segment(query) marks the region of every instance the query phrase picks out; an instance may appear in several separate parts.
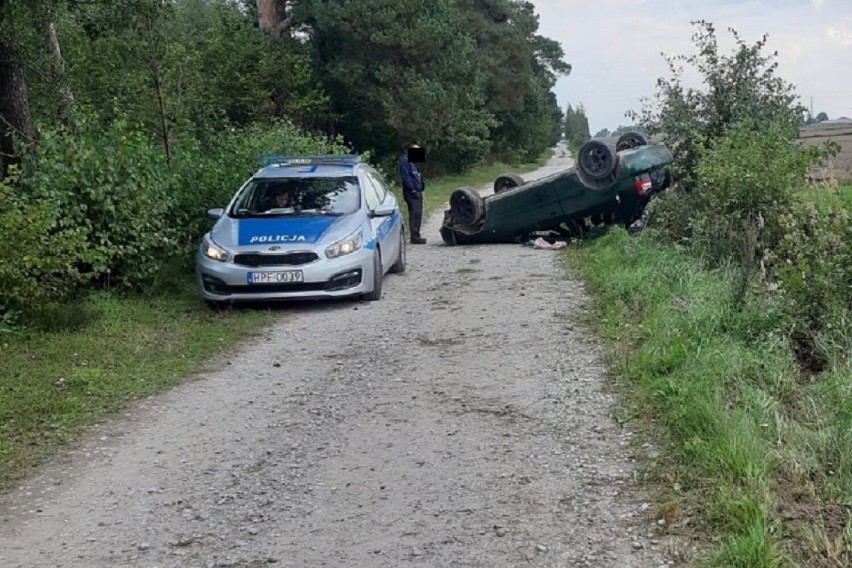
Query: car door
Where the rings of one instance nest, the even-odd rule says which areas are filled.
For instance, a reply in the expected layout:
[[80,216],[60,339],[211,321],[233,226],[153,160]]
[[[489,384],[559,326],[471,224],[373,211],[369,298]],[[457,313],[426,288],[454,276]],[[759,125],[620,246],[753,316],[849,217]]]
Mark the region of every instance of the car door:
[[[382,222],[379,226],[379,230],[378,234],[383,252],[383,266],[389,266],[396,261],[401,244],[398,223],[401,223],[401,218],[397,213],[391,216],[379,218]],[[376,190],[381,203],[383,207],[397,208],[396,198],[388,188],[381,176],[377,172],[371,171],[366,174],[370,177]]]
[[[381,205],[382,199],[376,183],[367,170],[363,174],[363,184],[368,211],[371,213]],[[383,267],[387,267],[387,251],[384,245],[381,231],[383,223],[388,219],[385,217],[375,217],[371,215],[369,219],[371,226],[371,234],[376,240],[380,248]]]

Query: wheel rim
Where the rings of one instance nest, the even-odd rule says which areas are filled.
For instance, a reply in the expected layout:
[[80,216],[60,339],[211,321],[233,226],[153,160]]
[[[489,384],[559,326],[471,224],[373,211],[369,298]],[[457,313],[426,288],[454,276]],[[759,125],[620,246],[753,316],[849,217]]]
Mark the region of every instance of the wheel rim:
[[593,175],[596,175],[607,171],[611,163],[609,154],[599,147],[592,147],[583,156],[583,161],[584,169]]
[[632,149],[638,147],[642,144],[640,139],[636,137],[631,136],[623,140],[620,145],[620,149]]
[[461,218],[460,220],[464,222],[470,222],[473,218],[475,214],[475,209],[473,203],[465,196],[464,196],[457,199],[455,209]]

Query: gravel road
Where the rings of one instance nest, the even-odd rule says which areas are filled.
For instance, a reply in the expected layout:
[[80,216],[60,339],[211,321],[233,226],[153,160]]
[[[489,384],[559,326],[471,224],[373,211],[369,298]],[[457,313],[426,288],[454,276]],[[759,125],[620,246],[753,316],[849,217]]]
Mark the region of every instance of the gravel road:
[[[603,390],[602,347],[588,331],[573,325],[589,301],[580,282],[564,278],[558,253],[511,245],[445,247],[438,236],[439,214],[430,219],[424,231],[430,244],[409,249],[408,271],[387,277],[383,300],[373,303],[342,302],[283,307],[281,320],[260,338],[221,359],[212,370],[164,394],[144,400],[114,420],[93,428],[82,442],[36,472],[27,483],[0,501],[0,567],[14,567],[357,567],[657,567],[667,565],[663,541],[654,540],[652,511],[635,485],[629,435],[609,417],[616,400]],[[524,177],[539,177],[571,164],[557,152],[546,167]]]

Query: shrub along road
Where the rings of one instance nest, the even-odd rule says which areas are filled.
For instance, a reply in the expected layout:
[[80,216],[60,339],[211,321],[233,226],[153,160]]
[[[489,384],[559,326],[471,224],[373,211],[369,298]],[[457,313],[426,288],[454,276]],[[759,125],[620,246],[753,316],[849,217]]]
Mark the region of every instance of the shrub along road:
[[[387,277],[384,300],[374,303],[339,302],[281,308],[292,316],[268,329],[253,345],[221,358],[218,370],[134,406],[125,416],[100,426],[0,502],[0,564],[4,566],[260,566],[272,561],[278,566],[584,566],[657,567],[665,564],[664,542],[653,539],[652,507],[644,507],[630,450],[631,436],[610,418],[614,401],[603,389],[603,350],[593,336],[576,326],[588,301],[580,282],[564,281],[559,254],[512,245],[447,248],[438,237],[439,212],[426,226],[429,245],[410,248],[408,272]],[[569,166],[569,158],[554,157],[536,176]]]

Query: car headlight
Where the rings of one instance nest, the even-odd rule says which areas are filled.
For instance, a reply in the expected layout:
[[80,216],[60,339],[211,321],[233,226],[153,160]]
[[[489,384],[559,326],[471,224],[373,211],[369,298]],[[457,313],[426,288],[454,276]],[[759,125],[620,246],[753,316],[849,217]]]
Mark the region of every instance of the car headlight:
[[349,254],[358,250],[363,246],[363,237],[360,229],[348,237],[328,247],[325,252],[326,256],[330,259]]
[[224,262],[228,258],[228,254],[226,250],[213,243],[206,235],[202,242],[202,253],[207,257],[215,260]]

